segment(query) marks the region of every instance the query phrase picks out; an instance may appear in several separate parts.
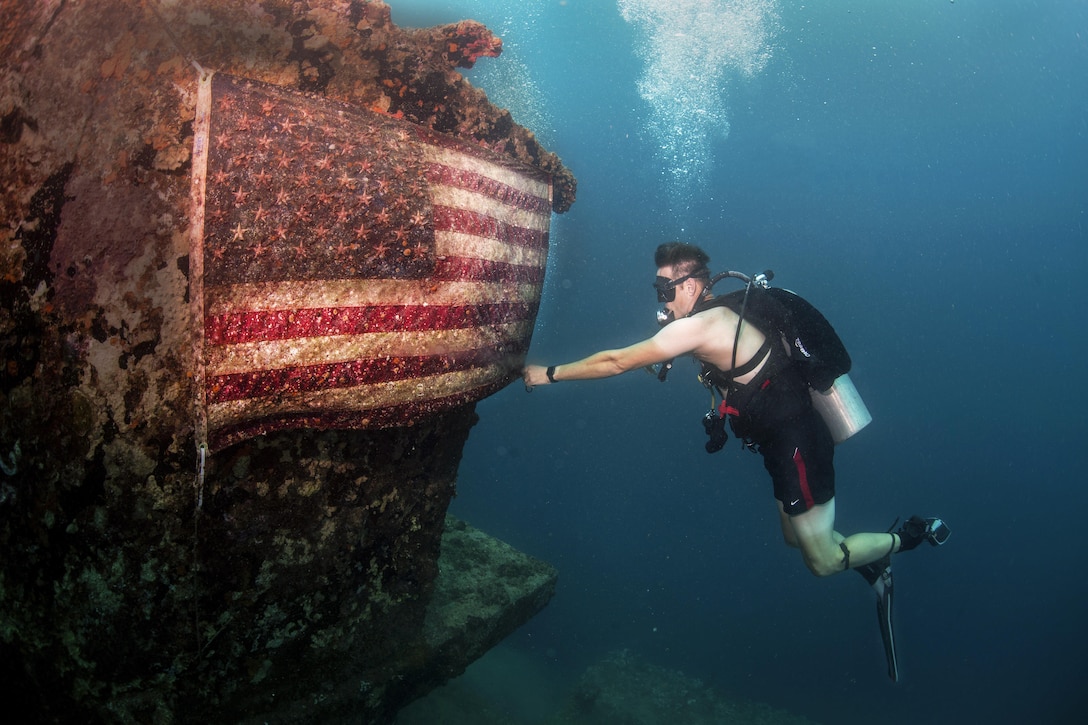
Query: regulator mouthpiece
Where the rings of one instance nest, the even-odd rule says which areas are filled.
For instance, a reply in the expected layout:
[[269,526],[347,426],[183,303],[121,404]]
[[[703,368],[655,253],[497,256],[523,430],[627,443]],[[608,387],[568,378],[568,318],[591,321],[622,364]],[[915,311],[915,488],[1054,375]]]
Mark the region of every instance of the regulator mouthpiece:
[[656,314],[657,323],[662,327],[663,327],[675,320],[672,312],[667,310],[661,309]]

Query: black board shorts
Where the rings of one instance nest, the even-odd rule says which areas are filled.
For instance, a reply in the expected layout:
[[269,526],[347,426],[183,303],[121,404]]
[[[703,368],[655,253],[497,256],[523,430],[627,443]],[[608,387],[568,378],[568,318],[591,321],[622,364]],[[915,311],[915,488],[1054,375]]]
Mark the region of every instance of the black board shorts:
[[784,511],[791,516],[806,512],[816,505],[826,503],[833,498],[835,491],[835,477],[833,461],[834,443],[826,425],[817,412],[810,407],[808,414],[791,419],[776,430],[769,440],[759,444],[759,451],[764,460],[764,466],[772,478],[775,498],[782,503]]
[[738,436],[754,443],[764,460],[764,465],[772,479],[775,498],[782,503],[784,511],[790,515],[798,515],[831,500],[835,494],[834,442],[826,424],[812,405],[807,385],[789,369],[756,384],[758,389],[752,390],[736,415],[731,417],[732,428]]

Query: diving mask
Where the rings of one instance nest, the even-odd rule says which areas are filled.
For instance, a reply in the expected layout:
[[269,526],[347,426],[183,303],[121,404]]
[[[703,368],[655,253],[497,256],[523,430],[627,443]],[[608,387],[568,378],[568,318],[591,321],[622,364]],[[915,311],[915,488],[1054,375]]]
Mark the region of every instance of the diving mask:
[[697,270],[697,271],[672,280],[667,277],[657,276],[653,285],[657,293],[657,300],[661,303],[666,303],[675,300],[676,294],[676,288],[685,281],[694,277],[706,277],[708,273],[704,270]]

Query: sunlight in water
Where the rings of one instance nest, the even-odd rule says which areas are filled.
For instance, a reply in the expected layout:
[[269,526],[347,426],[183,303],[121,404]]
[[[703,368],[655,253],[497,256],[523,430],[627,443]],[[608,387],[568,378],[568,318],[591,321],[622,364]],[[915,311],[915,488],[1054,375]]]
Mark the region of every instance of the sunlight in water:
[[510,111],[515,121],[533,131],[542,144],[549,146],[554,140],[554,120],[549,112],[546,100],[523,56],[521,44],[533,41],[536,24],[543,9],[544,0],[522,0],[501,13],[503,19],[497,23],[493,20],[488,20],[489,28],[504,40],[502,62],[481,63],[468,75],[475,86],[483,88],[492,102]]
[[771,56],[778,23],[777,0],[618,0],[620,12],[640,33],[637,50],[645,65],[638,83],[639,93],[652,109],[645,126],[655,142],[662,165],[662,179],[674,213],[681,214],[693,196],[705,189],[713,163],[711,144],[716,137],[723,138],[729,134],[729,82],[752,77],[763,70]]

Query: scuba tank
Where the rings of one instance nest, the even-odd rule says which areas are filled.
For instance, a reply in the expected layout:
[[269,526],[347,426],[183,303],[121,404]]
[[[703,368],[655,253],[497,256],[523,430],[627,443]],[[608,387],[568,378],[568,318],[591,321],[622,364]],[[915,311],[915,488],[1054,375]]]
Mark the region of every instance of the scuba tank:
[[815,408],[825,422],[836,444],[843,442],[868,425],[872,420],[872,416],[853,383],[848,373],[844,373],[838,377],[827,391],[821,392],[810,387],[809,391]]

